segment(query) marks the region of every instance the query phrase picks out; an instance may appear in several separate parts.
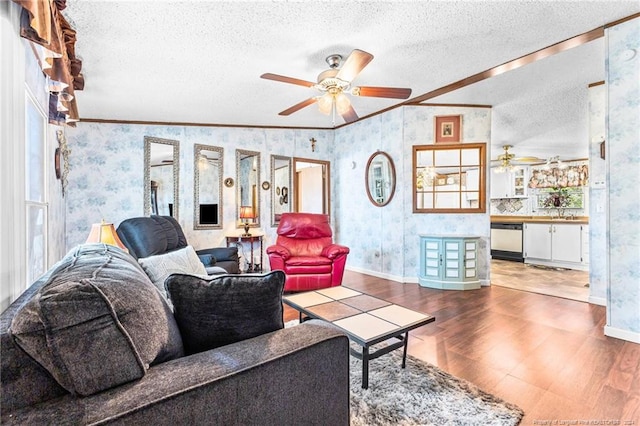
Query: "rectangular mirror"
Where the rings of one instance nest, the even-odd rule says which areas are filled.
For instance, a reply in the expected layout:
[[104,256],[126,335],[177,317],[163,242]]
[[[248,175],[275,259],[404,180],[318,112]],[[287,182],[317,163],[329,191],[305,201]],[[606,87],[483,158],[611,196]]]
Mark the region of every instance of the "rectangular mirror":
[[224,148],[201,144],[194,144],[194,229],[222,229],[222,192],[223,160]]
[[484,213],[486,209],[486,170],[485,143],[464,143],[466,144],[430,145],[413,146],[413,213]]
[[179,196],[179,141],[144,136],[144,215],[163,215],[178,218]]
[[236,172],[237,194],[237,209],[236,220],[238,229],[247,225],[250,227],[260,227],[260,202],[259,191],[260,185],[259,181],[260,177],[260,153],[254,151],[236,150]]
[[271,155],[271,224],[274,228],[278,226],[282,213],[291,212],[292,208],[291,198],[290,194],[292,182],[292,161],[290,157],[274,155]]

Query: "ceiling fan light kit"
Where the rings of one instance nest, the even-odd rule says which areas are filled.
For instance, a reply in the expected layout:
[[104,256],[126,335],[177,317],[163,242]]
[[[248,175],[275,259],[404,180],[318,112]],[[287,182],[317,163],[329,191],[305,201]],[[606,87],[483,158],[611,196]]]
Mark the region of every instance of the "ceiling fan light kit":
[[323,94],[305,100],[279,113],[279,115],[287,116],[314,103],[318,103],[319,111],[326,115],[333,114],[333,122],[335,126],[335,114],[340,114],[347,124],[359,118],[345,93],[355,96],[368,97],[407,99],[411,93],[411,89],[405,88],[379,87],[351,87],[352,81],[373,59],[373,55],[355,48],[346,59],[341,68],[342,56],[338,54],[329,55],[326,59],[329,69],[319,73],[316,83],[270,73],[263,74],[260,78],[308,87],[318,91]]

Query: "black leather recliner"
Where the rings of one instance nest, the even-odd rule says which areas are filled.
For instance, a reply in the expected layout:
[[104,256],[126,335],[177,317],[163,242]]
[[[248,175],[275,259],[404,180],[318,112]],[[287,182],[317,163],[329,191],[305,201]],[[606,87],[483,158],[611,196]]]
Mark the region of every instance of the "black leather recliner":
[[[188,243],[180,224],[171,216],[153,216],[147,217],[139,217],[127,219],[120,223],[117,229],[117,233],[122,242],[128,249],[130,254],[137,259],[162,254],[186,247]],[[240,274],[238,252],[237,247],[217,247],[208,249],[196,250],[197,255],[211,274],[211,267],[221,267],[231,274]]]

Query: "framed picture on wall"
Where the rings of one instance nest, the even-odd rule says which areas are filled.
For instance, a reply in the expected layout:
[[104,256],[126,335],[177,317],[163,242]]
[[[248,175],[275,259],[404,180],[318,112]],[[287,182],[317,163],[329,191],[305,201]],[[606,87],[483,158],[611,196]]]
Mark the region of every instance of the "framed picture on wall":
[[461,127],[462,115],[452,115],[450,116],[438,116],[434,117],[435,123],[434,133],[436,143],[444,143],[461,142]]

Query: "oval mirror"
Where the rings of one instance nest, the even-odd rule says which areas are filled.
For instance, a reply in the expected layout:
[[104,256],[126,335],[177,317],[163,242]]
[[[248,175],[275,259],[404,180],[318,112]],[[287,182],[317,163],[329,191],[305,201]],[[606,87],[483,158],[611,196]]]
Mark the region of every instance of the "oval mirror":
[[179,201],[178,197],[179,179],[179,141],[144,136],[144,216],[159,215],[172,216],[177,219]]
[[260,152],[241,150],[236,151],[236,175],[237,197],[237,211],[236,220],[238,229],[244,226],[253,227],[260,227],[260,199],[259,195],[260,181]]
[[222,147],[218,147],[201,144],[194,144],[194,229],[218,229],[222,228],[222,208],[223,156],[224,150]]
[[395,187],[396,179],[394,163],[390,156],[386,152],[379,151],[370,156],[365,171],[366,188],[368,196],[373,205],[380,207],[387,205],[391,200],[395,192]]
[[285,156],[271,155],[271,210],[272,215],[271,220],[271,226],[278,227],[282,213],[292,212],[292,197],[288,194],[291,188],[292,178],[291,168],[292,162],[291,158]]

